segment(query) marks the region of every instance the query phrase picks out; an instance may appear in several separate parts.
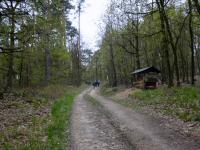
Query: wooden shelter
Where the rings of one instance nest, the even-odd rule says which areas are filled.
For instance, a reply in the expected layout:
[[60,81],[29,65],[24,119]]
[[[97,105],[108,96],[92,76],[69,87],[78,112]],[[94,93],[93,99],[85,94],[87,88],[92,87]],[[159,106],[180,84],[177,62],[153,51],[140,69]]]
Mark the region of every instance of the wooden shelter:
[[152,67],[146,67],[148,68],[144,68],[136,70],[130,74],[133,75],[134,79],[133,86],[137,88],[142,88],[146,89],[151,88],[157,88],[159,80],[159,76],[160,70],[156,69],[158,68]]

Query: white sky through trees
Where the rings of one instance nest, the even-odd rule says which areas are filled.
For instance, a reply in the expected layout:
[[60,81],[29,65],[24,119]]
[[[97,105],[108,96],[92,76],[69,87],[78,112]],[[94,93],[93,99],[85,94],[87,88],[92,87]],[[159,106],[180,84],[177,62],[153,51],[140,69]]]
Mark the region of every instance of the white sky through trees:
[[[103,14],[105,13],[108,3],[109,5],[110,0],[85,0],[85,2],[83,3],[81,15],[81,40],[83,44],[84,42],[84,48],[89,48],[94,51],[98,49],[98,48],[97,44],[100,39],[99,32],[102,31],[98,28],[100,27],[99,25],[102,21]],[[78,17],[77,13],[73,12],[72,16],[71,14],[71,19],[73,23],[73,27],[74,26],[78,28]],[[185,2],[185,0],[177,0],[176,2],[178,3]],[[78,0],[72,0],[74,1],[74,5],[77,6],[77,1],[80,1]],[[77,7],[76,10],[77,12]]]
[[[81,20],[81,39],[83,43],[85,43],[86,48],[89,48],[93,50],[93,51],[97,50],[97,42],[100,37],[98,36],[100,31],[98,23],[99,25],[100,21],[101,23],[102,17],[106,9],[106,7],[109,2],[109,0],[85,0],[85,2],[82,7]],[[76,17],[77,18],[73,18],[72,21],[74,26],[78,27],[78,18]]]

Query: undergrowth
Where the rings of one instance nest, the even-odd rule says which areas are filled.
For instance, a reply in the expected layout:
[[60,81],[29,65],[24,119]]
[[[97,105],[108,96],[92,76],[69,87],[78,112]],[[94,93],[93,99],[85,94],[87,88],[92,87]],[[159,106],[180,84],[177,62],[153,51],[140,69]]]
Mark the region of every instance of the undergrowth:
[[166,88],[162,88],[153,90],[137,90],[135,91],[130,95],[134,98],[138,99],[141,105],[148,105],[152,106],[157,109],[160,109],[160,111],[164,112],[164,113],[179,117],[181,119],[185,121],[195,121],[200,122],[200,89],[197,87],[187,87],[177,88],[175,87],[170,89]]
[[74,94],[69,94],[54,103],[51,113],[52,113],[51,122],[49,126],[48,127],[48,139],[50,147],[50,149],[58,150],[62,150],[67,149],[65,148],[69,146],[69,133],[70,117],[72,106],[74,98]]
[[57,85],[53,85],[46,87],[42,88],[26,89],[21,89],[10,95],[6,96],[5,100],[1,104],[1,108],[0,113],[4,115],[0,115],[0,149],[5,150],[54,150],[58,150],[67,149],[69,146],[69,120],[72,106],[75,95],[79,93],[82,88],[76,88],[71,86]]

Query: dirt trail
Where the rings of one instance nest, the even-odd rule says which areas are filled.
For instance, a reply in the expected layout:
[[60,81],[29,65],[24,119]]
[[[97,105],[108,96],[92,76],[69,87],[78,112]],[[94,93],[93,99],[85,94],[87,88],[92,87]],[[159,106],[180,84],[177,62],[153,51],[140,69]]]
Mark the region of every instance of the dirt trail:
[[[72,145],[71,149],[74,150],[200,150],[200,144],[195,143],[190,137],[185,137],[174,130],[166,127],[157,119],[151,117],[140,113],[133,110],[120,105],[110,100],[99,95],[96,90],[86,90],[76,98],[73,110],[71,125],[71,133]],[[101,107],[93,104],[83,96],[88,92],[96,101],[100,103]]]
[[74,150],[132,150],[134,149],[131,144],[126,141],[123,137],[120,132],[117,131],[107,117],[96,108],[92,103],[87,100],[84,99],[84,94],[88,91],[85,91],[77,97],[74,105],[71,123],[71,133],[72,145],[71,149]]
[[90,95],[103,105],[103,107],[109,111],[112,117],[112,122],[116,122],[115,123],[125,134],[134,146],[139,150],[200,150],[200,145],[195,142],[189,137],[185,137],[174,130],[166,127],[159,120],[143,114],[137,112],[133,110],[120,105],[99,95],[97,91],[93,89],[90,93]]

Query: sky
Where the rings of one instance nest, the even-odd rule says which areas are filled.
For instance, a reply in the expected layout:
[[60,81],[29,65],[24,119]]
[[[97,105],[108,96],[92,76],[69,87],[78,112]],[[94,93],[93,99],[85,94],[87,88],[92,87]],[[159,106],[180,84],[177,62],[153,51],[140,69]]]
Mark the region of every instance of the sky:
[[[82,43],[84,43],[83,47],[86,48],[88,48],[94,51],[98,50],[98,41],[100,41],[100,34],[99,34],[101,30],[98,28],[100,28],[99,24],[101,24],[103,19],[102,18],[104,13],[105,13],[109,0],[85,0],[85,1],[82,8],[81,19],[81,39]],[[70,18],[71,18],[73,25],[74,26],[78,28],[78,23],[77,12],[75,16],[73,12]],[[186,0],[177,0],[177,1],[181,2],[180,1],[184,2]],[[72,0],[77,3],[78,0]]]
[[[94,51],[98,49],[97,43],[100,38],[99,36],[100,28],[99,30],[99,25],[102,21],[102,17],[106,9],[107,3],[108,5],[108,0],[85,0],[85,2],[83,5],[81,16],[81,39],[84,44],[84,47],[92,49]],[[78,18],[73,18],[72,21],[74,26],[78,27]]]

